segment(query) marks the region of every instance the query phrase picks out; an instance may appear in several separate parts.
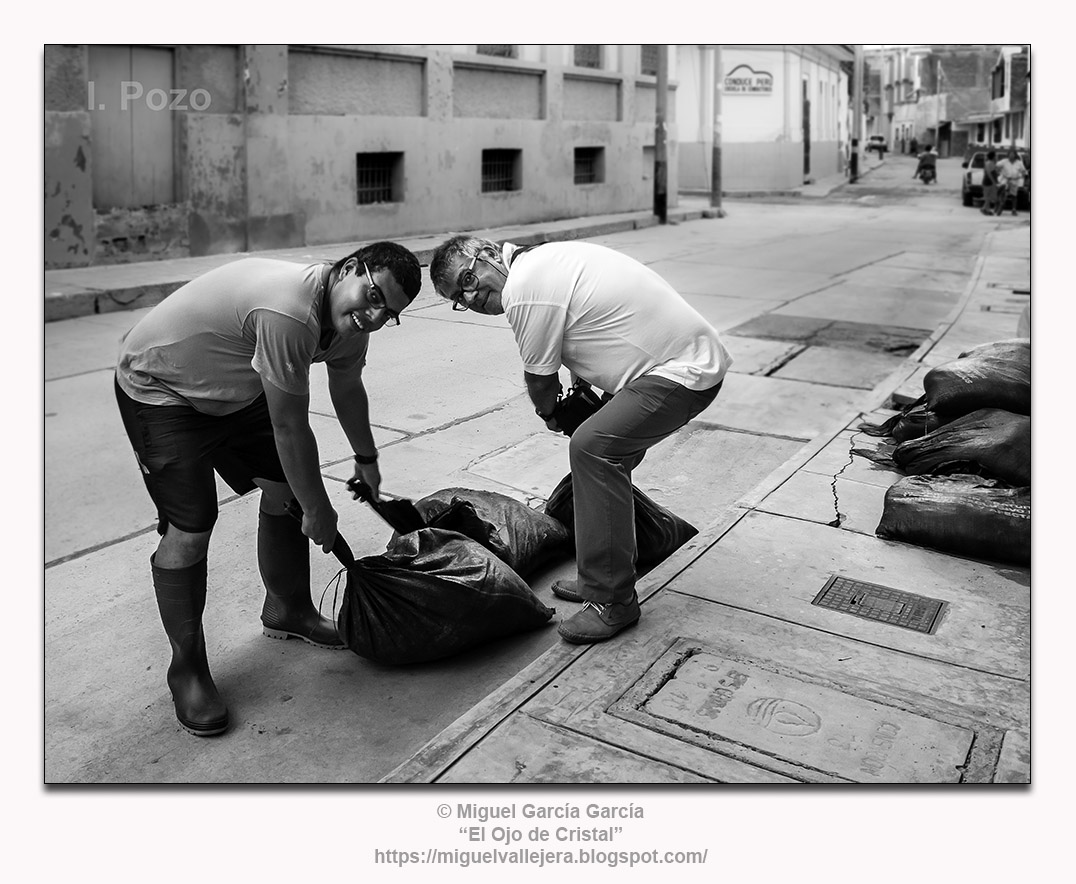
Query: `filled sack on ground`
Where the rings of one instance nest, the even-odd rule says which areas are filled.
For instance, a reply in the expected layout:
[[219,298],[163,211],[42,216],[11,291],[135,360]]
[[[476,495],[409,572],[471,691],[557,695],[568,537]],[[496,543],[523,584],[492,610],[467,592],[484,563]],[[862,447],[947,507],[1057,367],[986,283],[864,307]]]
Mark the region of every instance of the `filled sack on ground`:
[[[453,487],[438,491],[419,500],[414,504],[429,526],[457,532],[473,539],[497,556],[523,578],[544,566],[572,555],[572,537],[563,524],[546,514],[508,496],[495,492]],[[389,542],[389,551],[393,550],[397,538],[396,534]]]
[[1029,565],[1031,558],[1031,487],[1015,488],[1003,487],[995,480],[969,475],[948,476],[910,476],[901,479],[887,490],[884,501],[883,514],[875,533],[882,537],[902,541],[976,559]]
[[337,619],[338,632],[355,654],[375,662],[390,665],[418,663],[440,659],[502,637],[536,629],[548,623],[554,612],[536,597],[522,578],[498,557],[473,540],[458,533],[426,527],[395,538],[391,551],[357,560],[346,569],[346,587]]
[[1031,415],[1031,354],[1029,342],[1020,338],[1009,341],[996,342],[973,348],[959,358],[931,369],[924,377],[924,387],[927,407],[936,413],[956,418],[983,408],[999,408],[1016,414]]
[[892,456],[896,465],[907,473],[912,475],[957,473],[975,473],[1016,486],[1029,486],[1031,482],[1031,418],[999,409],[981,409],[953,421],[921,438],[904,442],[896,447]]
[[897,443],[921,437],[944,425],[947,419],[930,409],[924,396],[881,424],[861,423],[857,429],[871,436],[893,438]]
[[[641,574],[654,568],[699,532],[697,528],[654,501],[633,485],[632,488],[637,552],[636,571]],[[547,500],[545,513],[563,524],[569,531],[574,543],[574,500],[572,478],[570,472],[558,484]]]

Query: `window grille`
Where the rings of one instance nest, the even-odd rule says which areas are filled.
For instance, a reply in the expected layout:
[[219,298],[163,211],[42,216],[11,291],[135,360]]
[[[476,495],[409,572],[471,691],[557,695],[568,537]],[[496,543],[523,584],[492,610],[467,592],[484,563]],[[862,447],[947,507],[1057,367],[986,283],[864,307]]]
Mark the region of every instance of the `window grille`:
[[399,174],[403,153],[396,153],[357,153],[356,158],[356,170],[357,204],[364,205],[385,202],[401,201],[397,182],[403,177]]
[[516,58],[516,48],[514,44],[477,44],[476,49],[476,54],[505,58]]
[[658,70],[658,44],[644,44],[640,46],[641,52],[641,74],[651,76],[657,76]]
[[596,69],[601,67],[601,49],[600,44],[576,44],[574,47],[574,65],[581,67],[594,68]]
[[574,183],[578,185],[600,183],[604,180],[603,159],[604,148],[599,147],[582,147],[574,149]]
[[491,149],[482,151],[482,193],[520,190],[519,171],[521,151],[513,149]]

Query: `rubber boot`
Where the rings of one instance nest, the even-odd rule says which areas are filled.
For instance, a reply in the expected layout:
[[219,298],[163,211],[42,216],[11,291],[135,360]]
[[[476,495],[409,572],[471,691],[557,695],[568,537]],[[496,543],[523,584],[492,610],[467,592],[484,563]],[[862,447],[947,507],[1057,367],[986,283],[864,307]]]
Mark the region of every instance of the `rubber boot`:
[[343,650],[347,645],[339,638],[334,621],[320,615],[314,606],[310,594],[309,540],[302,532],[299,522],[289,515],[272,515],[259,510],[258,561],[266,595],[261,616],[264,636],[277,639],[298,638],[317,647]]
[[212,679],[207,659],[202,619],[206,598],[207,568],[206,559],[183,569],[166,569],[156,566],[151,556],[151,566],[156,598],[163,626],[172,647],[172,660],[167,673],[167,681],[173,697],[177,719],[186,730],[196,736],[209,736],[222,733],[228,726],[228,710]]

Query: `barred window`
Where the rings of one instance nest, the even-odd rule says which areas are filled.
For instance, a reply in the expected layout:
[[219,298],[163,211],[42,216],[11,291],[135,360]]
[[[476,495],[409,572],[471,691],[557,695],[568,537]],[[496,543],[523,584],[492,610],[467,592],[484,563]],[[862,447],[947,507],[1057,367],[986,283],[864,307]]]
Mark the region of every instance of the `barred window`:
[[477,44],[476,49],[476,54],[505,58],[516,58],[516,46],[513,44]]
[[604,179],[604,147],[577,147],[574,151],[574,181],[575,185],[602,183]]
[[601,48],[600,44],[576,44],[574,47],[574,64],[579,67],[596,68],[601,68]]
[[402,202],[402,180],[403,152],[386,152],[384,153],[357,153],[356,158],[356,173],[357,205],[365,205],[386,202]]
[[641,52],[641,61],[640,70],[643,75],[657,76],[659,55],[657,44],[643,44],[640,46]]
[[512,191],[521,190],[521,151],[516,149],[489,149],[482,151],[481,187],[482,193]]

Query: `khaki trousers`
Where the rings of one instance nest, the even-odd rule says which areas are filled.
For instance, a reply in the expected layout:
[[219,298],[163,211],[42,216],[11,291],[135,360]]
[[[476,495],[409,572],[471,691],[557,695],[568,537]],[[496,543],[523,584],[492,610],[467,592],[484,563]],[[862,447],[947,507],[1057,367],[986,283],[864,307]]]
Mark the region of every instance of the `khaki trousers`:
[[692,391],[673,381],[647,374],[624,387],[599,411],[584,422],[572,435],[569,450],[572,476],[579,593],[585,598],[602,604],[629,602],[634,594],[636,549],[631,475],[649,449],[692,420],[715,400],[721,384],[704,391]]

